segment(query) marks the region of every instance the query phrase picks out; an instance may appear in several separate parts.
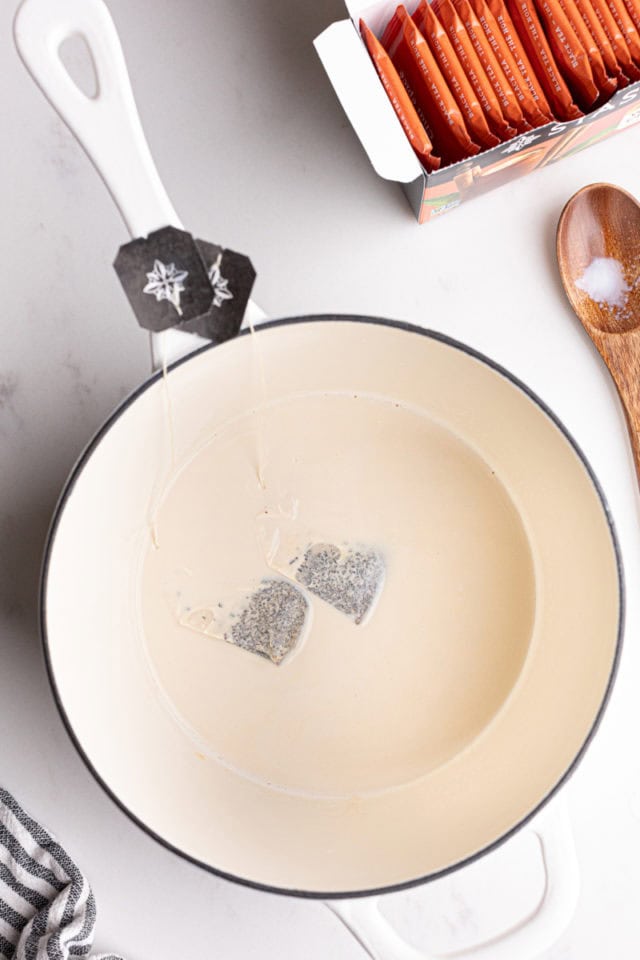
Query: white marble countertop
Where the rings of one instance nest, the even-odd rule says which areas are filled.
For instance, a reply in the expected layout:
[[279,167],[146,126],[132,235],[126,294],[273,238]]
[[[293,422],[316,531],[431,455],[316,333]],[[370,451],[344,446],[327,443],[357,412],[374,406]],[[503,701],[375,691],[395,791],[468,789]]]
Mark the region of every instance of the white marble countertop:
[[[180,214],[193,232],[250,254],[259,273],[254,296],[270,316],[346,311],[393,317],[432,327],[465,341],[506,366],[531,386],[560,416],[589,457],[607,494],[622,544],[628,590],[626,643],[614,696],[598,735],[566,790],[570,806],[582,879],[579,906],[569,929],[544,960],[600,960],[604,956],[632,956],[640,947],[640,762],[638,753],[640,661],[640,534],[637,489],[621,409],[603,366],[563,298],[554,257],[555,226],[564,201],[583,184],[604,179],[640,194],[640,126],[470,203],[432,224],[418,227],[399,187],[376,178],[339,106],[312,47],[313,36],[345,13],[340,0],[300,3],[295,0],[155,0],[109,0],[123,42],[144,125],[161,175]],[[322,905],[252,891],[216,878],[183,861],[148,838],[105,796],[82,764],[59,720],[45,676],[36,619],[36,594],[43,539],[57,495],[76,456],[115,404],[148,374],[147,338],[136,326],[110,266],[117,249],[128,235],[93,167],[24,71],[11,42],[14,0],[0,9],[2,221],[3,302],[0,365],[0,781],[66,845],[92,880],[98,904],[97,947],[118,950],[130,960],[198,957],[360,960],[364,951]],[[449,951],[496,931],[532,906],[541,881],[539,857],[524,833],[476,865],[423,889],[389,898],[386,908],[414,940],[434,951]]]

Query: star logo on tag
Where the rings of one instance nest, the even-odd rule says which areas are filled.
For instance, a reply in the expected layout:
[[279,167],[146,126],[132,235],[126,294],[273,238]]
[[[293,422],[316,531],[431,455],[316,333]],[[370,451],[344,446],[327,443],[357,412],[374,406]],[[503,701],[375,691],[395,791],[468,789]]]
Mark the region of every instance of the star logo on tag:
[[143,293],[155,296],[157,302],[167,300],[173,305],[179,315],[182,316],[182,310],[180,304],[180,295],[185,289],[184,282],[188,275],[188,271],[177,269],[174,263],[164,264],[160,259],[155,259],[152,271],[146,272],[147,284],[143,289]]
[[225,300],[233,299],[233,294],[228,288],[229,281],[221,275],[220,266],[222,258],[222,252],[220,252],[217,258],[208,271],[208,275],[214,294],[213,306],[220,308]]

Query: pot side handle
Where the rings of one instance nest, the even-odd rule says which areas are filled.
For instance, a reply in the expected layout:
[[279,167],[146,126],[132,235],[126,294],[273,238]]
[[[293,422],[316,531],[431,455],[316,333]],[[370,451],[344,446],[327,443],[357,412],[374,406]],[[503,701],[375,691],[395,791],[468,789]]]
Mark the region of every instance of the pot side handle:
[[[165,226],[183,227],[161,181],[142,128],[129,80],[125,59],[115,25],[103,0],[23,0],[14,19],[14,39],[19,54],[25,66],[52,105],[83,147],[108,189],[132,237],[146,237],[150,232]],[[96,95],[89,98],[73,81],[59,55],[60,46],[66,39],[78,35],[83,38],[91,55],[96,79]],[[152,335],[152,353],[156,367],[187,353],[206,343],[203,339],[171,328],[160,335]],[[264,318],[263,312],[250,300],[246,315],[254,322]]]
[[[454,960],[532,960],[538,958],[555,943],[568,926],[576,909],[579,895],[579,871],[572,829],[565,798],[561,795],[533,821],[530,828],[539,840],[545,875],[545,888],[541,901],[532,914],[525,918],[515,927],[484,943],[445,955]],[[379,897],[325,902],[347,927],[373,960],[446,960],[444,955],[429,955],[409,944],[391,927],[378,908]]]

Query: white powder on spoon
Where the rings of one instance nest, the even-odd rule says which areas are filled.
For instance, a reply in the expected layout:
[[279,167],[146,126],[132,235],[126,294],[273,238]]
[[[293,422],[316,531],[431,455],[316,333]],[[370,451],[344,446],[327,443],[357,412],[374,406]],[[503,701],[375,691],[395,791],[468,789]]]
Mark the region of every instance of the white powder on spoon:
[[576,287],[583,291],[594,301],[601,305],[606,305],[612,308],[622,309],[626,304],[631,287],[626,282],[622,265],[617,259],[609,257],[596,257],[591,262],[582,275],[576,282]]

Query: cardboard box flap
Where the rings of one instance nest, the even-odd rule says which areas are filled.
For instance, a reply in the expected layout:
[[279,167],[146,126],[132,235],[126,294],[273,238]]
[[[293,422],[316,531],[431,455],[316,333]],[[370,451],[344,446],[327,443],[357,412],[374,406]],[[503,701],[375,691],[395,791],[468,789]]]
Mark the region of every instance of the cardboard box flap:
[[314,44],[338,97],[376,172],[385,179],[407,183],[422,175],[422,168],[401,126],[362,41],[352,22],[345,20],[333,24],[314,40]]

